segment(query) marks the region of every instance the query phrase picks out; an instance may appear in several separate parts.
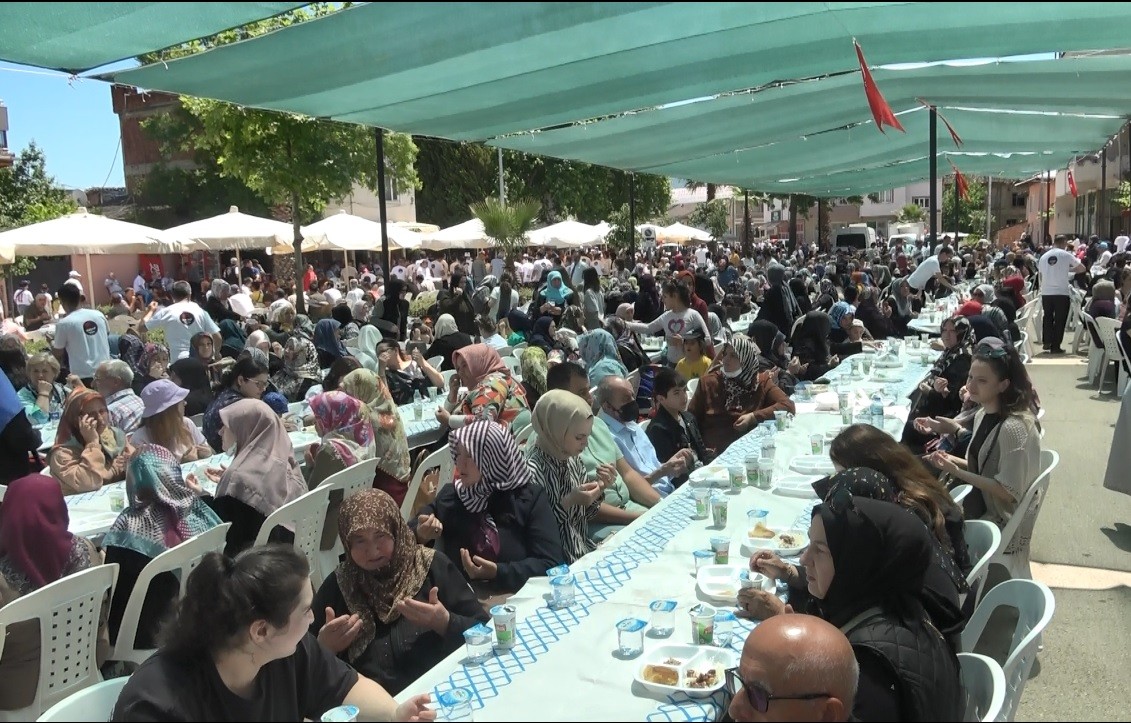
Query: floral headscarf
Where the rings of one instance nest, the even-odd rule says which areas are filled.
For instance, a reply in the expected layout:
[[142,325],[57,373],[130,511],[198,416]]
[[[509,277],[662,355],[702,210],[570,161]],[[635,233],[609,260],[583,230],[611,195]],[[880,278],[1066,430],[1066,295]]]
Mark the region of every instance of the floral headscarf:
[[365,404],[369,411],[374,438],[374,456],[378,461],[379,468],[398,480],[407,480],[411,473],[411,466],[407,438],[400,414],[385,382],[370,370],[357,369],[345,375],[340,384],[340,389]]
[[467,346],[453,352],[453,364],[460,360],[466,365],[471,378],[462,381],[470,388],[476,386],[486,377],[491,374],[500,374],[509,375],[509,371],[496,350],[487,344],[480,343]]
[[544,394],[547,389],[547,356],[544,350],[538,347],[528,347],[523,351],[520,361],[520,368],[523,384],[527,386],[538,395]]
[[589,383],[594,386],[607,376],[628,377],[628,370],[620,359],[615,342],[611,334],[603,329],[596,329],[578,336],[578,348],[581,359],[587,368]]
[[344,463],[349,467],[363,460],[372,458],[374,453],[374,434],[369,409],[364,403],[343,391],[331,391],[318,394],[309,400],[310,407],[315,419],[315,427],[324,444],[332,444],[341,456]]

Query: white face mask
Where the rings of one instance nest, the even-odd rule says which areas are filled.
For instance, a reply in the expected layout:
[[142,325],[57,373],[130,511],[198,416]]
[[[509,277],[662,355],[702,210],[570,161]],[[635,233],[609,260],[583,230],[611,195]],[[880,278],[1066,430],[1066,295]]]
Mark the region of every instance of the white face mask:
[[722,372],[725,378],[735,378],[739,376],[742,372],[742,368],[740,367],[737,369],[732,371],[722,368]]

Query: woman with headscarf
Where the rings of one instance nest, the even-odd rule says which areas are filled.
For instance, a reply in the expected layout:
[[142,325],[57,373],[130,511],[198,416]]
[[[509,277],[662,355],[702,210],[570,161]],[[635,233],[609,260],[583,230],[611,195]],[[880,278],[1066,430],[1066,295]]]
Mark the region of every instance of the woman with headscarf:
[[601,483],[587,481],[585,464],[581,458],[592,430],[594,416],[591,408],[582,398],[566,390],[555,389],[543,394],[531,415],[536,438],[527,454],[527,463],[531,482],[542,487],[555,517],[566,564],[570,564],[596,548],[589,535],[589,521],[595,518],[600,507]]
[[724,347],[718,358],[718,367],[702,377],[687,410],[697,418],[704,442],[709,449],[724,450],[734,441],[767,419],[773,419],[776,411],[795,412],[794,404],[776,384],[773,372],[758,372],[757,346],[744,336],[735,336]]
[[318,352],[313,342],[314,327],[309,317],[305,315],[298,315],[295,319],[292,335],[287,341],[282,354],[283,368],[271,377],[272,385],[290,402],[301,401],[309,389],[320,381],[322,376],[319,366]]
[[561,272],[555,269],[548,272],[543,286],[538,290],[529,306],[529,316],[534,322],[543,317],[559,318],[566,306],[575,303],[576,295],[566,283]]
[[[614,339],[618,356],[625,367],[630,373],[650,363],[650,359],[641,346],[636,334],[629,330],[625,319],[617,315],[606,317],[605,328]],[[628,315],[631,319],[631,306]]]
[[350,355],[342,343],[340,337],[340,323],[333,319],[322,319],[315,325],[313,342],[317,351],[319,368],[328,368],[333,362],[342,357]]
[[438,356],[444,357],[440,368],[442,371],[454,369],[452,358],[454,352],[474,343],[473,338],[459,329],[454,318],[449,314],[442,314],[437,319],[434,327],[435,339],[423,355],[427,358]]
[[210,293],[205,303],[204,309],[218,326],[225,320],[236,322],[241,322],[242,318],[231,309],[228,299],[231,294],[231,287],[229,283],[221,279],[212,279]]
[[649,274],[644,274],[640,280],[640,290],[633,307],[633,320],[647,324],[655,320],[665,310],[657,286],[656,278]]
[[[260,399],[242,399],[221,410],[223,449],[234,449],[233,459],[226,469],[206,469],[205,474],[218,485],[211,505],[221,520],[233,523],[228,533],[225,554],[233,556],[253,543],[267,517],[283,505],[296,499],[309,490],[294,458],[292,446],[281,419]],[[293,530],[282,533],[273,530],[271,540],[293,540]]]
[[951,317],[942,322],[940,338],[944,349],[942,354],[936,361],[928,375],[919,385],[901,439],[913,452],[922,453],[924,445],[932,438],[917,429],[913,422],[916,417],[938,417],[953,418],[961,411],[962,405],[960,390],[966,383],[971,361],[971,347],[975,339],[971,319],[963,317]]
[[556,326],[555,320],[550,316],[541,316],[534,324],[534,326],[528,338],[528,348],[539,348],[548,355],[559,346],[555,340]]
[[547,390],[547,384],[546,377],[548,369],[547,355],[540,347],[528,347],[522,354],[520,361],[520,371],[528,407],[532,408]]
[[587,369],[590,386],[597,386],[603,378],[610,376],[627,377],[629,373],[627,369],[620,359],[613,337],[603,329],[595,329],[578,337],[578,342],[580,358]]
[[371,459],[374,454],[374,435],[370,410],[363,402],[344,391],[337,390],[318,394],[310,399],[309,403],[316,430],[321,442],[310,445],[305,452],[309,472],[307,480],[309,488],[313,489],[330,476],[367,459]]
[[1019,274],[1015,274],[1005,278],[1000,281],[1000,286],[1002,294],[1008,297],[1013,301],[1015,308],[1019,310],[1023,308],[1026,303],[1024,295],[1025,281],[1023,277]]
[[912,304],[914,298],[907,278],[897,278],[889,285],[887,298],[891,303],[892,310],[890,320],[897,335],[902,336],[907,334],[907,325],[910,320],[917,317]]
[[[127,504],[103,539],[107,563],[118,563],[119,571],[110,611],[109,624],[111,642],[116,641],[126,606],[138,579],[147,564],[160,554],[220,524],[219,518],[199,497],[203,492],[197,484],[183,481],[179,461],[164,447],[153,444],[139,445],[137,452],[127,463],[126,482]],[[159,625],[179,596],[179,581],[170,573],[164,573],[151,580],[137,625],[135,647],[142,649],[155,648]]]
[[515,346],[528,341],[528,337],[533,327],[530,317],[519,309],[513,308],[507,314],[506,321],[511,330],[511,334],[507,337],[508,345]]
[[805,315],[812,310],[812,301],[804,278],[795,276],[789,280],[789,287],[798,305],[798,316],[800,317]]
[[135,394],[140,395],[143,389],[152,382],[159,379],[167,379],[170,356],[166,345],[146,342],[142,345],[141,352],[131,364],[134,375],[132,385]]
[[487,317],[497,322],[509,318],[512,310],[516,310],[521,304],[521,296],[515,286],[515,280],[511,272],[504,272],[501,277],[498,286],[492,287],[488,301]]
[[378,461],[373,486],[388,493],[399,504],[403,503],[412,471],[407,438],[402,419],[385,383],[370,370],[356,370],[344,376],[341,386],[342,390],[365,404],[369,412],[374,441],[373,455]]
[[932,554],[930,532],[913,513],[889,502],[853,496],[844,488],[814,508],[809,532],[810,544],[801,557],[801,567],[782,562],[766,550],[751,557],[750,568],[775,579],[785,579],[790,587],[790,606],[763,590],[742,590],[739,595],[739,614],[761,619],[793,610],[815,614],[841,629],[852,645],[859,667],[859,679],[852,716],[855,720],[959,721],[965,712],[965,701],[955,652],[927,617],[921,599]]
[[[0,607],[68,576],[102,564],[102,555],[90,540],[70,534],[68,510],[57,480],[38,474],[30,474],[14,480],[8,485],[0,512]],[[0,699],[5,710],[18,710],[32,705],[36,697],[37,684],[40,679],[40,633],[38,621],[27,621],[7,626],[0,668]],[[109,651],[103,623],[100,627],[96,655],[100,665]]]
[[451,315],[459,331],[471,337],[475,336],[477,332],[475,321],[475,311],[462,274],[452,274],[449,283],[449,288],[440,292],[438,296],[438,307],[440,315]]
[[797,375],[798,379],[811,381],[819,378],[839,363],[839,358],[831,355],[828,338],[830,326],[830,317],[821,310],[813,310],[806,315],[803,322],[794,333],[792,340],[793,353],[800,363]]
[[343,303],[334,306],[331,311],[331,318],[338,321],[340,325],[341,338],[343,342],[350,341],[357,338],[360,330],[358,325],[354,320],[352,311],[347,304]]
[[892,321],[876,302],[875,293],[871,287],[866,286],[861,289],[856,310],[856,319],[860,320],[873,339],[882,340],[897,335]]
[[369,316],[370,323],[377,327],[381,332],[383,337],[399,340],[407,340],[407,328],[409,312],[409,303],[403,298],[406,288],[403,280],[392,277],[385,286],[384,295],[375,302]]
[[169,380],[189,392],[185,400],[185,414],[189,417],[204,413],[207,409],[213,398],[208,370],[198,359],[190,357],[175,361],[169,368]]
[[[830,327],[828,335],[829,342],[835,344],[846,341],[849,329],[854,321],[857,310],[854,303],[845,300],[835,302],[828,312]],[[855,301],[855,295],[853,294],[853,302]]]
[[220,358],[215,347],[215,341],[213,335],[205,332],[199,332],[191,337],[190,342],[190,358],[194,359],[199,361],[207,367],[215,362]]
[[418,544],[395,502],[385,492],[367,489],[343,502],[339,518],[339,535],[346,552],[336,571],[329,575],[318,590],[311,606],[315,613],[310,629],[324,648],[342,657],[362,674],[380,684],[394,696],[463,645],[463,632],[478,623],[486,623],[489,618],[457,567],[442,553]]
[[758,372],[772,371],[775,375],[775,381],[784,394],[791,396],[797,384],[796,373],[800,371],[800,361],[785,358],[786,346],[786,337],[773,323],[766,320],[756,320],[749,326],[748,335],[758,348],[757,367]]
[[[508,428],[521,411],[529,408],[523,387],[513,377],[507,367],[494,349],[484,344],[474,344],[453,353],[453,362],[457,373],[453,376],[448,395],[442,407],[435,412],[441,424],[456,429],[479,419],[492,420]],[[458,395],[460,384],[469,390],[461,400]]]
[[542,487],[530,484],[526,462],[513,437],[507,429],[491,421],[478,421],[451,433],[449,442],[458,479],[452,484],[443,486],[434,501],[420,510],[417,519],[410,523],[420,544],[433,543],[451,559],[460,561],[465,576],[474,584],[482,582],[486,592],[516,592],[532,577],[544,575],[546,571],[564,561],[556,521]]
[[269,381],[267,365],[247,354],[239,358],[228,370],[224,376],[221,387],[209,405],[204,414],[202,429],[205,438],[213,449],[218,452],[223,451],[221,436],[222,423],[220,412],[228,406],[242,399],[251,399],[260,400],[268,387]]
[[122,430],[110,426],[109,415],[102,395],[88,388],[78,388],[68,398],[58,426],[56,441],[49,454],[50,472],[62,487],[64,494],[74,494],[98,490],[105,484],[122,481],[125,474],[125,463],[132,451]]
[[225,319],[218,322],[221,338],[221,355],[228,358],[237,358],[246,345],[248,336],[240,322],[230,319]]
[[778,263],[772,263],[767,270],[767,276],[771,287],[765,291],[763,301],[756,319],[772,322],[784,335],[792,333],[794,321],[801,316],[801,311],[797,301],[791,289],[785,282],[786,268]]
[[375,372],[379,371],[378,346],[383,339],[381,332],[374,326],[368,324],[361,327],[357,337],[357,342],[354,354],[365,368]]

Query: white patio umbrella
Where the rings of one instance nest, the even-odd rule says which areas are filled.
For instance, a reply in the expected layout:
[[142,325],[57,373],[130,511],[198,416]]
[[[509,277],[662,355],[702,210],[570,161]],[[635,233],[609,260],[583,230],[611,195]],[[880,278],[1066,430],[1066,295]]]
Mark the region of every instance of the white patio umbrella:
[[420,234],[427,234],[434,233],[440,230],[440,226],[433,224],[421,222],[396,221],[392,224]]
[[709,241],[714,237],[708,232],[678,222],[658,230],[658,240],[662,242],[677,243],[685,243],[688,241]]
[[581,247],[605,243],[605,238],[609,231],[608,225],[591,225],[571,220],[567,220],[539,229],[533,230],[527,233],[527,238],[532,245],[556,247]]
[[441,250],[465,248],[490,248],[494,246],[494,240],[486,235],[482,222],[477,217],[464,222],[424,236],[422,247],[431,250]]
[[[380,223],[341,210],[331,216],[305,227],[304,231],[317,240],[305,240],[302,246],[303,251],[366,251],[379,250],[381,246],[381,227]],[[402,249],[419,249],[423,239],[422,235],[388,222],[386,226],[390,246]],[[274,253],[284,253],[289,252],[276,247]]]
[[[167,229],[167,233],[201,242],[211,251],[231,250],[268,249],[278,245],[289,244],[293,241],[293,226],[288,223],[241,213],[236,206],[231,206],[229,212]],[[299,229],[305,239],[318,240],[303,229]]]

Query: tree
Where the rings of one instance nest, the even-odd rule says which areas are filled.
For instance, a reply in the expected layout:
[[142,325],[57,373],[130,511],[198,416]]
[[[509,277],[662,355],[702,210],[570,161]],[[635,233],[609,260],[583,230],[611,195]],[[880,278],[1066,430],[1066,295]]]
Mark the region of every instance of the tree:
[[984,231],[986,223],[986,185],[967,177],[968,198],[961,199],[952,180],[950,189],[944,185],[942,204],[942,228],[939,232],[967,232],[979,237]]
[[131,220],[150,226],[164,228],[224,213],[234,204],[245,213],[261,216],[271,215],[272,207],[257,194],[236,178],[222,175],[220,167],[202,152],[195,168],[185,169],[162,164],[150,169],[133,193],[134,209]]
[[727,206],[723,200],[715,199],[698,205],[689,216],[689,222],[694,226],[708,230],[715,239],[721,239],[729,229],[729,224]]
[[[71,212],[76,208],[64,189],[56,185],[54,179],[47,174],[45,155],[33,141],[17,156],[12,166],[0,170],[0,231],[53,219]],[[26,274],[35,269],[35,258],[18,257],[13,264],[0,265],[0,277],[12,277]]]
[[416,196],[417,214],[420,219],[445,227],[466,221],[469,206],[497,192],[497,172],[496,153],[485,146],[475,143],[458,143],[438,138],[413,137],[418,149],[415,165],[421,181],[421,189]]
[[496,198],[488,197],[481,203],[472,205],[470,209],[473,215],[483,223],[485,233],[494,239],[498,248],[503,251],[505,267],[509,268],[518,251],[527,244],[525,234],[532,229],[539,212],[539,205],[536,201],[522,200],[507,204]]
[[718,186],[714,183],[705,183],[693,180],[687,180],[684,187],[692,192],[702,187],[706,187],[706,201],[709,202],[715,200]]
[[[295,269],[303,268],[300,228],[301,221],[318,216],[330,201],[347,196],[356,182],[377,191],[377,158],[373,129],[292,114],[246,108],[212,100],[185,96],[180,99],[184,114],[168,114],[154,118],[147,126],[172,149],[196,151],[214,159],[222,176],[238,180],[269,204],[285,208],[294,229]],[[192,54],[339,11],[339,7],[326,3],[320,3],[141,58],[148,63]],[[418,187],[419,183],[413,164],[417,150],[410,137],[402,134],[388,134],[384,142],[386,168],[399,191]],[[296,294],[297,311],[305,313],[302,293]]]
[[896,221],[900,222],[909,223],[922,222],[926,220],[926,212],[919,204],[910,203],[903,206],[898,213]]

